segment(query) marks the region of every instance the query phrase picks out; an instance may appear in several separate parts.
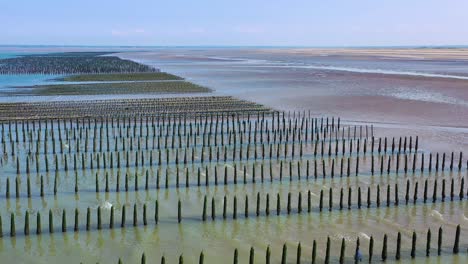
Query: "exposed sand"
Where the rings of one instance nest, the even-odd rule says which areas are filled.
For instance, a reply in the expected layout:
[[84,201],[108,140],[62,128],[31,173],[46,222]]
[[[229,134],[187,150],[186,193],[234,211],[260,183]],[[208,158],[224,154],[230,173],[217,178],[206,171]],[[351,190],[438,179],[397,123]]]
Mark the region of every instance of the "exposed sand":
[[353,56],[369,56],[380,57],[397,58],[420,59],[433,59],[456,60],[468,60],[468,48],[295,48],[289,49],[270,49],[260,50],[260,52],[273,53],[292,54],[313,55],[317,56],[330,55]]

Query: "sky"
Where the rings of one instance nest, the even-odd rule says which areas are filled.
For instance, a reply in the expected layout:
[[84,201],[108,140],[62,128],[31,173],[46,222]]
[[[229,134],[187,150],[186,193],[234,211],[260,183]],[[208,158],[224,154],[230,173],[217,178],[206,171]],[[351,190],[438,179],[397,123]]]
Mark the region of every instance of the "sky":
[[0,0],[0,45],[125,45],[148,46],[343,46],[375,46],[468,45],[468,1],[464,0],[270,0],[163,0],[79,0],[75,1],[53,0]]

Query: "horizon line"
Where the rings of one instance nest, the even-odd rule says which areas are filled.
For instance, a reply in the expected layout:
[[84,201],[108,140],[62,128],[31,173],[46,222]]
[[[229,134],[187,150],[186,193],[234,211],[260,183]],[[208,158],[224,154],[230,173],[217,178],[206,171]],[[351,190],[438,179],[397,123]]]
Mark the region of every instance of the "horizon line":
[[417,48],[421,49],[426,48],[468,48],[468,44],[464,44],[458,45],[454,44],[446,45],[117,45],[119,44],[111,45],[71,45],[67,44],[63,45],[55,44],[0,44],[0,47],[28,47],[32,48],[55,47],[74,48],[72,47],[91,48],[160,48]]

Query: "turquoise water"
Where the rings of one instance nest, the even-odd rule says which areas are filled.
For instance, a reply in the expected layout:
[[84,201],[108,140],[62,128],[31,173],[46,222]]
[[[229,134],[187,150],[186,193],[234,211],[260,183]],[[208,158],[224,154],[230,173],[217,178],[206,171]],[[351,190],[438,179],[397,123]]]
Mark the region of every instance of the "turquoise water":
[[10,90],[16,88],[10,88],[13,86],[26,86],[42,84],[52,81],[50,80],[56,78],[60,77],[60,75],[46,75],[38,74],[24,75],[16,74],[14,75],[0,75],[0,91],[5,91]]
[[5,54],[0,53],[0,59],[3,59],[15,57],[15,55],[13,54],[9,54],[5,53]]
[[[49,80],[59,77],[61,75],[47,75],[37,74],[25,75],[15,74],[13,75],[0,75],[0,92],[7,91],[13,89],[12,86],[25,86],[41,84],[45,83]],[[19,56],[26,54],[25,52],[16,52],[0,51],[0,59],[4,59],[11,58]]]

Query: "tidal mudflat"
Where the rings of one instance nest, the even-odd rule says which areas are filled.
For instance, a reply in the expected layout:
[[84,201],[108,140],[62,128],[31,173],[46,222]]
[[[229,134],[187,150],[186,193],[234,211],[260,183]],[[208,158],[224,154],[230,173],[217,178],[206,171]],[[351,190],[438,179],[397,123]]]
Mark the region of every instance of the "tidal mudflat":
[[[468,197],[466,141],[456,141],[456,148],[427,134],[440,132],[429,123],[405,122],[423,114],[414,111],[408,119],[387,120],[375,113],[383,103],[380,99],[389,97],[372,94],[372,88],[358,85],[363,80],[388,77],[367,73],[360,76],[330,70],[317,72],[283,67],[268,67],[250,59],[247,66],[240,56],[230,59],[218,50],[210,50],[206,60],[196,51],[185,56],[175,56],[179,51],[157,51],[134,53],[135,60],[182,77],[187,81],[215,90],[209,94],[148,99],[111,99],[63,102],[27,102],[2,104],[0,183],[1,217],[0,257],[6,261],[35,262],[136,263],[343,263],[361,259],[366,262],[448,262],[463,263],[467,262],[468,230],[467,205]],[[356,106],[359,95],[368,90],[367,100],[376,99],[367,111]],[[454,134],[464,130],[463,125],[451,126],[456,120],[448,118],[439,127],[449,127]],[[343,82],[334,83],[335,90],[327,90],[327,81],[343,77]],[[347,104],[329,101],[326,96],[351,100]],[[230,51],[243,56],[256,52]],[[188,62],[190,55],[198,59]],[[415,92],[410,89],[402,89],[406,93]],[[257,85],[249,90],[248,83]]]
[[468,148],[468,96],[466,92],[468,67],[466,56],[466,49],[446,48],[435,49],[415,48],[385,49],[381,48],[329,49],[299,48],[276,48],[180,49],[161,49],[144,52],[122,53],[118,56],[157,66],[163,71],[172,72],[198,84],[216,88],[215,92],[257,102],[282,111],[309,110],[319,116],[340,116],[344,122],[372,122],[379,133],[390,136],[402,133],[423,136],[426,140],[422,147],[432,151],[463,150]]

